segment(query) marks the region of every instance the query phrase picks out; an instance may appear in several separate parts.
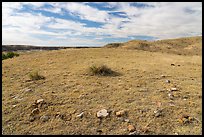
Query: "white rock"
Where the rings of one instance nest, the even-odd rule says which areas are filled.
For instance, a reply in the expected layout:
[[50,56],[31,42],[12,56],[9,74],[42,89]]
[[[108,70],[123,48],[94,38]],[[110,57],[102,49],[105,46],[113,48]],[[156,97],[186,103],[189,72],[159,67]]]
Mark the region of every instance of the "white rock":
[[171,91],[177,91],[177,88],[171,88]]
[[97,112],[97,116],[98,118],[107,117],[109,114],[106,109],[103,109]]
[[45,101],[42,99],[39,99],[35,102],[38,103],[36,104],[41,103]]
[[132,132],[127,135],[138,135],[140,134],[136,131]]
[[124,119],[124,121],[129,123],[131,121],[128,119]]
[[27,88],[23,90],[26,92],[32,92],[32,89]]
[[84,113],[84,112],[81,113],[76,116],[77,117],[82,118]]
[[160,76],[164,78],[165,76],[166,75],[162,75]]
[[170,93],[169,93],[168,94],[169,97],[172,101],[174,97],[174,95]]
[[167,80],[164,82],[169,83],[170,83],[170,80]]

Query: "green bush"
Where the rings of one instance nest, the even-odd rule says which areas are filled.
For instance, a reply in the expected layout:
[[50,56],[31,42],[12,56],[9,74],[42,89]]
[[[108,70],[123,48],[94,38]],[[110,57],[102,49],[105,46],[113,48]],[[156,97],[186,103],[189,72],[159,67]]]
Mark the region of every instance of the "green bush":
[[113,71],[105,65],[101,65],[97,66],[96,65],[92,65],[89,69],[90,73],[94,75],[106,76],[115,74],[115,72]]
[[3,52],[2,55],[2,60],[15,57],[15,56],[19,56],[19,54],[13,52],[9,52],[5,54]]
[[34,71],[34,72],[29,73],[29,78],[32,80],[36,80],[45,79],[45,77],[41,75],[39,75],[38,71]]
[[7,54],[2,53],[2,60],[9,58],[5,55]]

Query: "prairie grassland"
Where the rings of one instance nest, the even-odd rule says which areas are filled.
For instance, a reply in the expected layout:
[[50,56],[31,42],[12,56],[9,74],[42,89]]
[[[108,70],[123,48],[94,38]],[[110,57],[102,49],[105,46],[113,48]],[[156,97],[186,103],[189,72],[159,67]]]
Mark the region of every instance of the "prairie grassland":
[[[138,134],[163,134],[167,135],[172,134],[202,134],[202,95],[202,56],[188,56],[138,50],[119,49],[107,48],[90,48],[88,49],[67,49],[52,51],[47,51],[23,53],[18,57],[2,61],[2,130],[3,134],[103,134],[130,134],[127,129],[128,125],[134,125]],[[106,65],[114,71],[121,74],[117,76],[99,76],[89,75],[87,70],[94,64],[99,65]],[[39,112],[34,119],[30,120],[30,115],[33,110],[33,103],[39,99],[43,99],[45,103],[39,107]],[[37,71],[46,79],[38,80],[29,80],[29,74],[33,71]],[[100,119],[96,117],[96,113],[102,109],[107,109],[109,113],[108,117]],[[179,121],[183,114],[189,115],[193,120],[186,122]],[[118,118],[115,113],[121,110],[125,110],[128,114]],[[157,108],[161,108],[162,112],[161,116],[155,117],[154,112]],[[170,88],[176,88],[176,91],[172,91],[173,98],[169,99]],[[41,116],[47,116],[48,120],[42,121]],[[83,112],[83,117],[80,118],[75,116]]]

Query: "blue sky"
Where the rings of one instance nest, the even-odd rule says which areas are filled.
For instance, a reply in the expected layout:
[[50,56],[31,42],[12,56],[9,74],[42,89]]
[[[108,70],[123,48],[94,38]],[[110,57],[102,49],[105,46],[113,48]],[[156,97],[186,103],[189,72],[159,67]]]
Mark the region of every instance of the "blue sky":
[[101,2],[27,2],[2,2],[2,44],[17,44],[49,46],[102,46],[108,43],[115,42],[123,42],[134,39],[147,40],[153,40],[174,38],[190,36],[202,36],[202,2],[186,2],[182,3],[176,2]]

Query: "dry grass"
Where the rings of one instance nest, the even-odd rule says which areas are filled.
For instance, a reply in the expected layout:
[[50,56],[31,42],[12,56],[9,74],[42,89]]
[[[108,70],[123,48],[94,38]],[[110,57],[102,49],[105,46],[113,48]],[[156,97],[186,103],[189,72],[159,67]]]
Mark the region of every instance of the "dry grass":
[[45,79],[45,77],[41,75],[40,75],[38,71],[34,71],[34,72],[29,73],[29,78],[32,80],[38,80]]
[[[89,49],[70,49],[54,51],[46,51],[25,53],[21,53],[19,57],[7,60],[3,60],[2,65],[2,124],[3,134],[105,134],[129,134],[127,128],[130,124],[134,125],[140,134],[163,134],[167,135],[176,133],[181,134],[201,134],[202,128],[202,124],[195,120],[185,124],[178,122],[182,114],[187,114],[197,119],[202,122],[202,56],[187,56],[147,51],[119,49],[99,48]],[[87,68],[96,63],[106,64],[112,70],[123,74],[116,77],[96,76],[87,75]],[[27,76],[31,71],[36,69],[47,78],[45,80],[29,81]],[[96,112],[105,108],[110,112],[110,116],[99,120],[96,116]],[[39,108],[39,113],[31,123],[30,119],[30,115],[35,107]],[[179,90],[173,92],[174,96],[173,100],[169,99],[168,89],[175,87]],[[115,112],[126,109],[127,115],[120,117],[116,117]],[[158,108],[162,110],[162,115],[158,117],[154,117],[154,111]],[[35,101],[39,99],[43,99],[44,103],[36,107]],[[45,115],[50,119],[44,122],[39,118]],[[82,118],[75,117],[83,112],[84,113]],[[129,123],[123,120],[129,118]],[[25,89],[31,89],[30,93]],[[165,82],[170,79],[170,83]],[[171,66],[172,63],[176,65]]]
[[116,73],[116,72],[112,70],[108,67],[105,65],[93,65],[89,67],[89,72],[91,75],[106,76],[117,76],[115,75],[120,73]]

